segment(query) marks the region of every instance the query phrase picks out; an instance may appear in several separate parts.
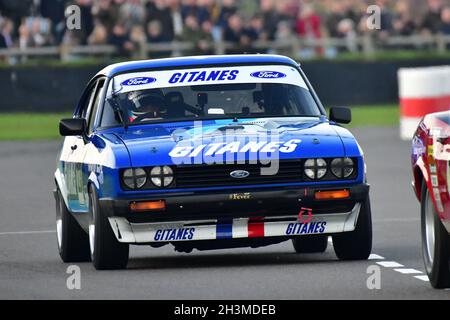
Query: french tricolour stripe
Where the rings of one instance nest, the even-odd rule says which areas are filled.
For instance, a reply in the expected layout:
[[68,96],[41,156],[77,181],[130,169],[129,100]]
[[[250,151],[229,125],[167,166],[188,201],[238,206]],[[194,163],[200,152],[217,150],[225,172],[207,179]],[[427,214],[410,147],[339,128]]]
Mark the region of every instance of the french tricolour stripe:
[[228,219],[230,220],[219,220],[216,227],[216,239],[229,239],[233,238],[233,223],[232,219]]
[[256,217],[254,218],[250,218],[248,222],[248,236],[249,238],[253,238],[264,237],[265,234],[264,229],[264,223],[263,218],[260,218]]

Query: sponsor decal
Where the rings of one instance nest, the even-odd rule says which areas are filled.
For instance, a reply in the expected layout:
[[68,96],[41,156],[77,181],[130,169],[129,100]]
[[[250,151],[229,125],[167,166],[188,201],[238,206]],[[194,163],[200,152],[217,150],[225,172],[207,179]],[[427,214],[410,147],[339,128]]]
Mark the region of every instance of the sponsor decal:
[[293,153],[301,142],[301,139],[293,139],[283,143],[279,141],[273,142],[261,141],[251,141],[245,144],[241,141],[236,141],[229,143],[222,143],[202,144],[195,147],[191,146],[177,146],[169,152],[169,157],[176,158],[195,157],[203,153],[204,156],[208,157],[216,155],[222,155],[226,153],[238,154],[253,153],[272,153],[278,151],[282,153]]
[[[294,68],[288,66],[274,65],[268,65],[264,66],[216,66],[205,68],[172,69],[156,71],[149,71],[133,72],[117,75],[115,83],[118,87],[121,83],[120,93],[125,93],[134,91],[138,88],[164,88],[188,86],[215,85],[233,84],[264,83],[270,82],[298,86],[308,91],[309,89],[298,71]],[[108,89],[108,94],[117,91],[116,88]]]
[[236,171],[232,171],[230,174],[231,177],[237,179],[242,179],[246,178],[251,174],[247,171],[243,170],[234,170]]
[[430,165],[434,165],[436,163],[434,157],[434,149],[433,145],[429,145],[427,148],[427,158],[428,162]]
[[251,193],[236,193],[234,194],[230,194],[229,196],[229,200],[250,200],[252,197]]
[[232,80],[236,80],[238,73],[239,75],[239,70],[209,70],[207,71],[202,71],[180,72],[175,73],[170,77],[169,83],[173,84],[180,83],[194,83],[203,82]]
[[434,154],[434,149],[433,145],[429,145],[427,148],[427,152],[428,156],[433,156]]
[[299,223],[301,222],[295,223],[289,223],[285,231],[286,235],[292,235],[313,234],[324,233],[326,229],[326,221],[316,221],[318,222]]
[[157,81],[155,78],[149,77],[136,77],[134,78],[128,79],[122,82],[121,84],[124,86],[135,86],[144,85],[156,82]]
[[195,230],[195,228],[177,228],[169,229],[171,228],[167,229],[158,229],[155,233],[154,240],[157,241],[173,241],[188,240],[192,240],[194,236]]
[[437,172],[436,167],[436,165],[432,164],[430,166],[430,173],[435,174]]
[[414,137],[413,140],[413,144],[412,142],[413,148],[413,155],[418,156],[426,152],[426,149],[423,143],[418,137]]
[[[302,207],[299,212],[298,218],[299,222],[306,223],[308,223],[312,221],[312,209],[310,208],[306,208]],[[304,217],[304,214],[307,214],[307,217]]]
[[260,72],[255,72],[251,74],[251,77],[262,79],[274,79],[285,78],[286,76],[286,74],[280,72],[274,71],[258,71]]
[[442,204],[442,202],[439,189],[437,188],[433,188],[433,194],[436,202],[437,208],[438,211],[441,212],[444,210]]
[[443,212],[444,210],[442,203],[443,202],[439,199],[436,200],[437,207],[439,212]]
[[438,180],[437,175],[431,175],[431,183],[433,187],[438,187]]

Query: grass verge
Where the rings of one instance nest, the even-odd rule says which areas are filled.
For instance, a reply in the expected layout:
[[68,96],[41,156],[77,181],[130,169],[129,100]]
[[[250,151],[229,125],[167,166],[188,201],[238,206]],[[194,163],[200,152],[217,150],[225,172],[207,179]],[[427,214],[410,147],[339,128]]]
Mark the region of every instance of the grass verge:
[[[0,141],[25,141],[48,140],[59,139],[58,124],[60,119],[70,117],[70,113],[58,113],[54,114],[40,113],[0,113]],[[396,126],[399,122],[399,108],[395,105],[375,105],[373,106],[358,106],[352,107],[352,114],[353,120],[349,127],[378,126]]]
[[50,140],[59,138],[59,133],[58,126],[60,119],[70,117],[70,113],[58,113],[54,114],[44,113],[0,113],[0,141],[19,141]]
[[358,106],[352,107],[352,123],[348,126],[351,127],[378,126],[384,127],[389,126],[394,126],[399,124],[400,111],[398,105],[393,104],[391,105],[378,105]]

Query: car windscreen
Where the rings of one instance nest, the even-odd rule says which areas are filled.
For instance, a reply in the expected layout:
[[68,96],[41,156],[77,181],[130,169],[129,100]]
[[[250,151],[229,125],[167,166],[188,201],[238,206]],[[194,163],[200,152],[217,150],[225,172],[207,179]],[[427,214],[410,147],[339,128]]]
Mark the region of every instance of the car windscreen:
[[320,116],[321,112],[297,69],[287,66],[254,66],[250,67],[216,68],[147,72],[120,75],[114,78],[110,83],[101,120],[101,127],[107,127],[119,125],[122,120],[129,125],[133,124],[171,121],[209,119],[298,116]]

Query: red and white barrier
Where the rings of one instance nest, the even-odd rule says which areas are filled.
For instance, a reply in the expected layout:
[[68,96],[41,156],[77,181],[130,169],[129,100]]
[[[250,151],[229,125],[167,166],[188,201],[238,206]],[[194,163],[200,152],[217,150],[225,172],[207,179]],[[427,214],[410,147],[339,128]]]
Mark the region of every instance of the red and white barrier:
[[400,134],[402,139],[407,140],[411,139],[421,119],[427,114],[435,112],[450,110],[450,66],[440,66],[436,67],[416,68],[408,68],[400,69],[398,73],[399,85],[400,109]]

